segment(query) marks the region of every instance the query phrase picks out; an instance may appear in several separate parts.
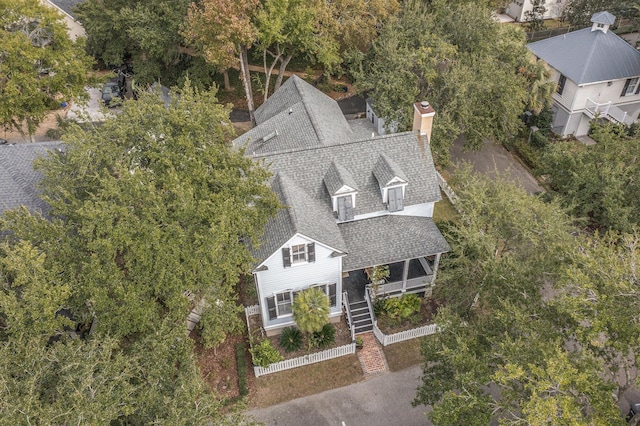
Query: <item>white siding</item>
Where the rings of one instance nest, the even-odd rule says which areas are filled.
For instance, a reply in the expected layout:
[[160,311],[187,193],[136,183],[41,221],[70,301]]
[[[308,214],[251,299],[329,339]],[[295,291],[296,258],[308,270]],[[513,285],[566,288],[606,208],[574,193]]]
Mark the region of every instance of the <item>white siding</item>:
[[[518,0],[512,2],[506,7],[505,12],[507,14],[517,21],[525,22],[526,20],[525,12],[532,10],[532,4],[531,0]],[[547,0],[545,4],[546,10],[544,15],[544,19],[557,18],[561,16],[565,6],[569,2],[566,0]]]
[[265,298],[271,296],[277,292],[285,290],[298,290],[306,288],[314,284],[325,283],[336,283],[336,307],[332,309],[331,314],[337,314],[341,313],[342,277],[342,257],[330,257],[334,250],[320,243],[300,235],[296,235],[282,247],[289,247],[293,245],[310,243],[315,242],[315,262],[294,264],[285,268],[283,264],[281,249],[277,251],[262,264],[269,269],[254,273],[257,279],[263,323],[266,328],[293,322],[292,318],[281,318],[270,321],[267,309]]

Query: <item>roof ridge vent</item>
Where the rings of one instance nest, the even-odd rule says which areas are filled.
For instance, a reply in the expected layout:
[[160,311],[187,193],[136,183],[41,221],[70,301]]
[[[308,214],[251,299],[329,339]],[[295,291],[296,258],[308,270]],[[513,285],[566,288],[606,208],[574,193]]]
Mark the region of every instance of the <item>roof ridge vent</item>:
[[279,135],[278,131],[276,130],[262,137],[261,140],[262,143],[265,143]]

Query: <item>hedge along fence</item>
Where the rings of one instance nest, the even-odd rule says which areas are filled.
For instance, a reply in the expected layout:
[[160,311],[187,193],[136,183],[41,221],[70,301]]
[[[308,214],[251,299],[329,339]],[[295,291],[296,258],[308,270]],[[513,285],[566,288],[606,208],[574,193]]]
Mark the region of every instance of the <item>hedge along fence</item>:
[[[256,378],[263,375],[270,374],[320,362],[356,353],[356,344],[353,342],[346,345],[329,349],[295,358],[286,360],[271,364],[266,368],[254,365],[254,371]],[[253,305],[245,308],[245,315],[249,334],[251,333],[249,322],[249,316],[261,314],[259,305]]]
[[299,357],[274,363],[265,368],[258,366],[253,366],[256,378],[263,375],[270,374],[320,362],[352,354],[354,354],[356,350],[356,343],[351,343],[351,344],[329,349]]

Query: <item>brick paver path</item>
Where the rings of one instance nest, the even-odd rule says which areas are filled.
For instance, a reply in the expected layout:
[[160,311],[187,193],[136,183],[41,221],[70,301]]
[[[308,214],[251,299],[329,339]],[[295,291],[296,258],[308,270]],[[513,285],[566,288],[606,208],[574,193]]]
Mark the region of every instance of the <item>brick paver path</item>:
[[365,375],[371,375],[383,373],[389,370],[388,368],[386,360],[380,344],[377,340],[372,331],[359,335],[363,340],[364,345],[362,349],[358,350],[357,354]]

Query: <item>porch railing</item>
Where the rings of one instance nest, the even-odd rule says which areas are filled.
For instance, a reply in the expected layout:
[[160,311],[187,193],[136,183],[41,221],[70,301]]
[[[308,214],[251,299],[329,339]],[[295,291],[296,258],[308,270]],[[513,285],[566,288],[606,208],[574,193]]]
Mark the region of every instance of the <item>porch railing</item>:
[[347,318],[347,320],[351,333],[351,337],[353,343],[355,340],[355,325],[354,325],[351,313],[349,303],[348,294],[347,292],[343,292],[342,302],[344,310],[345,310]]
[[632,125],[635,121],[626,112],[612,104],[611,100],[610,102],[600,104],[588,98],[585,108],[585,112],[590,118],[594,118],[597,115],[606,119],[627,125]]

